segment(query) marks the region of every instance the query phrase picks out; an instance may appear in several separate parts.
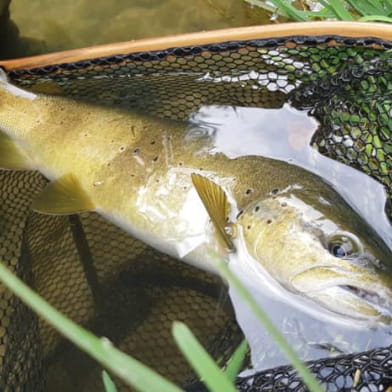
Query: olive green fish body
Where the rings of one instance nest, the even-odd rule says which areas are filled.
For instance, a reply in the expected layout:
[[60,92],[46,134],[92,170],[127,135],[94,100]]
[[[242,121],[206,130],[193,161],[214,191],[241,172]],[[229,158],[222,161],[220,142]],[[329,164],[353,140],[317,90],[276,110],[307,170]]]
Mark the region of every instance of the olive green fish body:
[[195,129],[180,122],[157,120],[136,114],[62,98],[31,94],[12,86],[4,78],[0,83],[0,126],[9,139],[0,143],[8,146],[0,165],[12,167],[38,170],[53,181],[33,208],[50,213],[66,213],[95,210],[133,235],[160,250],[206,269],[214,269],[212,254],[219,254],[224,260],[237,251],[235,243],[241,240],[249,256],[287,290],[307,296],[335,312],[366,321],[390,323],[392,298],[391,254],[384,243],[347,204],[332,187],[317,176],[288,163],[258,156],[245,156],[233,159],[214,150],[214,137],[202,129]]

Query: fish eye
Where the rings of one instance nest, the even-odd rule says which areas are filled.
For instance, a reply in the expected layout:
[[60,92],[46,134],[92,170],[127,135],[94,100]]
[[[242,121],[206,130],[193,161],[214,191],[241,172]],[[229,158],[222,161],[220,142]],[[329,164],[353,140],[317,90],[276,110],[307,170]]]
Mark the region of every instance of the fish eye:
[[344,235],[335,235],[328,240],[328,250],[334,257],[341,258],[352,256],[359,253],[360,248],[357,243],[354,239],[348,236]]
[[342,258],[346,256],[346,252],[343,246],[336,244],[335,245],[334,244],[330,250],[334,257]]

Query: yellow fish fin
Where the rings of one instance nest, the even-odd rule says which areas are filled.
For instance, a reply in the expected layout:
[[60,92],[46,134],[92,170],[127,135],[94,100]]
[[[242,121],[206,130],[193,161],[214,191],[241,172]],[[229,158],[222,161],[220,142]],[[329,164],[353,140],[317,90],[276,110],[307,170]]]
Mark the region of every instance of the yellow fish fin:
[[204,176],[193,173],[191,176],[193,184],[195,187],[216,229],[224,243],[229,250],[233,250],[234,246],[230,236],[226,230],[227,226],[227,222],[226,219],[230,211],[230,207],[224,190],[218,185]]
[[21,170],[25,170],[32,169],[31,162],[22,150],[18,146],[9,136],[5,134],[0,131],[0,168],[6,169]]
[[63,176],[56,180],[48,184],[38,197],[32,202],[32,209],[38,212],[46,214],[65,215],[94,210],[94,206],[89,197],[81,187],[78,181],[74,175],[69,174]]

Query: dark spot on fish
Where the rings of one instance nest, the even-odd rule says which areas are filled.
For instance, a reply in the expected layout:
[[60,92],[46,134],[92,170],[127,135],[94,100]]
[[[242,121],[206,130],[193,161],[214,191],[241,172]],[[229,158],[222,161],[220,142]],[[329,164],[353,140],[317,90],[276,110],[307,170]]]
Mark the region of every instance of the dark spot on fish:
[[247,228],[248,230],[251,229],[251,225],[248,225]]
[[203,168],[199,168],[200,171],[203,171]]
[[135,177],[135,174],[131,174],[131,177]]
[[178,163],[180,167],[181,166],[183,165],[183,162],[180,162]]
[[252,189],[248,188],[245,192],[246,195],[248,195],[252,193]]
[[226,222],[229,222],[229,217],[226,217]]
[[151,141],[150,144],[153,145],[155,144],[155,141]]
[[119,149],[120,151],[124,151],[125,149],[124,145],[123,147],[122,145]]
[[158,156],[156,156],[153,158],[153,162],[156,162],[158,160]]
[[236,218],[237,219],[243,214],[243,210],[240,210],[237,215]]
[[107,164],[108,167],[112,165],[111,164],[110,162],[108,163]]
[[111,143],[114,143],[114,139],[113,140],[112,138]]
[[183,189],[186,190],[187,190],[187,186],[183,186]]
[[279,189],[277,188],[276,188],[272,190],[271,193],[273,195],[277,195],[279,193]]
[[281,207],[286,207],[287,205],[287,203],[286,202],[282,202],[281,205]]
[[156,183],[159,183],[160,182],[159,179],[156,179]]
[[140,152],[140,148],[135,148],[133,151],[135,154]]
[[260,206],[257,205],[255,208],[255,212],[258,212],[260,210]]
[[266,222],[267,224],[271,224],[272,222],[271,218],[270,220],[269,218]]

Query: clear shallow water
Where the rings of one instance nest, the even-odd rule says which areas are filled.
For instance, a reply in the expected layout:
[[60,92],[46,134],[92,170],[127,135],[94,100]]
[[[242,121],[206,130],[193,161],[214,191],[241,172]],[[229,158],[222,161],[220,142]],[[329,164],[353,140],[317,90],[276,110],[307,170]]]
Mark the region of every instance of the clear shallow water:
[[88,0],[77,0],[70,2],[66,2],[58,0],[12,0],[11,7],[11,18],[19,27],[21,36],[37,41],[31,47],[32,52],[44,52],[68,49],[106,43],[189,32],[249,25],[268,22],[268,17],[256,9],[251,9],[243,0],[197,0],[190,2],[186,2],[179,0],[113,0],[109,1],[99,0],[92,2]]
[[[42,43],[24,54],[65,49],[102,43],[191,31],[229,27],[254,23],[241,1],[234,0],[228,3],[202,1],[186,4],[177,0],[133,2],[131,9],[128,2],[119,0],[108,3],[99,0],[91,8],[91,1],[80,0],[70,3],[45,0],[35,1],[13,0],[11,11],[12,17],[18,25],[23,36],[29,37]],[[207,128],[214,131],[216,149],[232,157],[248,154],[258,154],[290,161],[317,173],[337,187],[341,193],[354,207],[385,239],[391,247],[390,227],[383,212],[384,196],[382,188],[377,182],[358,172],[321,156],[307,145],[317,125],[306,113],[296,111],[286,106],[280,110],[231,107],[203,107],[192,119],[197,123],[203,122]],[[312,316],[286,303],[286,299],[280,299],[270,295],[266,287],[260,287],[259,281],[248,279],[258,274],[249,274],[249,266],[233,262],[232,267],[238,275],[242,276],[253,293],[291,343],[298,349],[301,356],[306,359],[324,357],[329,353],[328,345],[332,344],[341,350],[347,352],[358,351],[377,346],[384,346],[390,343],[390,335],[374,331],[360,331],[320,319],[320,312]],[[253,363],[256,368],[270,367],[288,362],[277,351],[274,344],[235,293],[231,290],[231,297],[236,307],[238,319],[252,346]]]
[[[317,128],[317,121],[303,112],[294,109],[287,105],[280,109],[261,109],[257,108],[205,106],[192,116],[192,120],[208,132],[213,140],[214,150],[233,158],[245,155],[260,155],[287,161],[302,167],[319,175],[333,185],[352,207],[374,228],[390,247],[392,247],[391,228],[384,211],[385,195],[383,187],[377,182],[361,172],[320,155],[315,149],[310,147],[310,138]],[[243,281],[263,308],[303,359],[309,360],[342,353],[351,353],[389,344],[391,340],[391,328],[358,328],[356,320],[343,319],[303,298],[286,292],[254,264],[234,258],[230,262],[230,267]],[[248,308],[234,290],[230,289],[230,296],[234,305],[238,321],[251,346],[253,367],[258,370],[268,367],[286,364],[287,360],[280,352]]]

